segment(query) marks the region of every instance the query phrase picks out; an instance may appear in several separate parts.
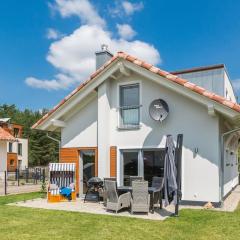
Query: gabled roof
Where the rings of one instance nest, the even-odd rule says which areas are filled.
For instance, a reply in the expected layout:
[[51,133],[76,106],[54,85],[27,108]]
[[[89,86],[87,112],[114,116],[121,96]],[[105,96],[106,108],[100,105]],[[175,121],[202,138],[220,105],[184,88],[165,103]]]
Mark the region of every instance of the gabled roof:
[[122,52],[119,52],[114,56],[100,68],[91,75],[88,80],[83,83],[74,90],[57,105],[32,126],[32,128],[36,128],[39,125],[50,116],[66,102],[83,88],[91,81],[92,81],[105,69],[112,63],[118,59],[123,59],[143,68],[168,80],[182,86],[187,89],[188,89],[205,97],[221,104],[235,111],[240,113],[240,105],[229,100],[205,89],[182,78],[178,77],[178,76],[162,70],[152,65],[126,53]]
[[0,128],[0,141],[6,141],[13,142],[18,140],[15,138],[8,132],[1,127]]

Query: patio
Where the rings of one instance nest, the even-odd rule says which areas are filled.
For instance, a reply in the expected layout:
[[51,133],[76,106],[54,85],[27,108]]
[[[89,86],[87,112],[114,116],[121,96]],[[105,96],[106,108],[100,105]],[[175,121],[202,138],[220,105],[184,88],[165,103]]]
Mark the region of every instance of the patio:
[[98,203],[96,202],[85,202],[84,204],[84,200],[78,197],[76,201],[66,202],[52,203],[48,203],[46,199],[38,199],[30,200],[23,202],[19,202],[11,204],[10,205],[20,206],[23,207],[36,208],[54,210],[70,211],[75,212],[80,212],[96,214],[110,215],[114,216],[139,218],[153,220],[164,220],[171,215],[174,211],[174,206],[167,206],[169,207],[163,209],[155,208],[155,212],[153,213],[143,214],[145,213],[137,214],[138,213],[132,214],[130,213],[130,209],[122,209],[124,210],[118,212],[117,214],[111,211],[107,211],[105,205],[104,207],[103,202]]
[[[37,199],[14,203],[8,204],[11,205],[23,207],[43,209],[56,210],[75,212],[81,212],[86,213],[108,215],[112,216],[127,217],[138,218],[152,220],[164,220],[170,216],[174,211],[174,206],[172,205],[162,209],[156,208],[154,213],[142,214],[131,214],[129,209],[120,211],[116,215],[116,213],[110,211],[106,211],[106,207],[104,207],[103,203],[89,202],[83,202],[83,199],[77,197],[77,201],[66,202],[52,203],[48,203],[46,199]],[[233,212],[237,207],[240,200],[240,186],[237,186],[229,196],[225,199],[223,208],[215,208],[209,211],[220,211]],[[180,205],[180,209],[205,209],[201,206]]]

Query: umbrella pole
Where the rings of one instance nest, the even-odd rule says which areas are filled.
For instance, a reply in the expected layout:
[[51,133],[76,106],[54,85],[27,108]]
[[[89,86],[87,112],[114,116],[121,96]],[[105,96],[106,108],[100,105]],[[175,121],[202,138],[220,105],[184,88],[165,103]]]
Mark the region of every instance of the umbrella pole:
[[183,138],[183,134],[178,134],[177,139],[177,144],[175,156],[175,160],[177,171],[177,202],[175,206],[175,216],[179,216],[179,201],[180,203],[182,193],[181,192],[181,181],[182,163],[182,148]]

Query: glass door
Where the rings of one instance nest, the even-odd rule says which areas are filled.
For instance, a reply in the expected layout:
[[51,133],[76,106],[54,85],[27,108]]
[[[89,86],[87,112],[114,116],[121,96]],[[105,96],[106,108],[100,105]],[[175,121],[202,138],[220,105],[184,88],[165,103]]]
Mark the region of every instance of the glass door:
[[152,178],[155,176],[163,177],[164,173],[164,165],[165,153],[165,149],[136,149],[134,150],[122,150],[121,159],[121,184],[125,185],[126,186],[130,185],[130,176],[143,176],[145,180],[149,182],[149,186],[151,186],[152,182]]
[[140,175],[139,168],[139,151],[137,150],[125,150],[123,151],[122,152],[122,174],[121,174],[123,179],[122,180],[123,185],[128,186],[130,185],[130,176],[138,176]]
[[95,150],[81,150],[80,153],[80,194],[82,195],[86,193],[87,189],[87,183],[90,178],[95,176]]
[[144,175],[144,179],[149,182],[149,186],[151,186],[152,183],[152,179],[154,176],[163,177],[164,171],[164,162],[165,150],[143,150],[143,157]]

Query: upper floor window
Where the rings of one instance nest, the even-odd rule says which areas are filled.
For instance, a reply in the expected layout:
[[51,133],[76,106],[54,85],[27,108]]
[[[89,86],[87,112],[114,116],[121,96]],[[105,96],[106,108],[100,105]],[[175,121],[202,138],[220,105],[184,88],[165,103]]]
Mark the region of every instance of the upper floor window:
[[22,156],[22,143],[18,143],[18,155]]
[[129,85],[124,85],[120,86],[120,107],[119,105],[120,113],[120,128],[135,128],[139,127],[140,119],[140,97],[139,84],[133,84]]
[[9,142],[9,152],[11,153],[13,151],[13,147],[11,146],[13,146],[12,142]]
[[14,137],[19,137],[19,128],[14,128]]

